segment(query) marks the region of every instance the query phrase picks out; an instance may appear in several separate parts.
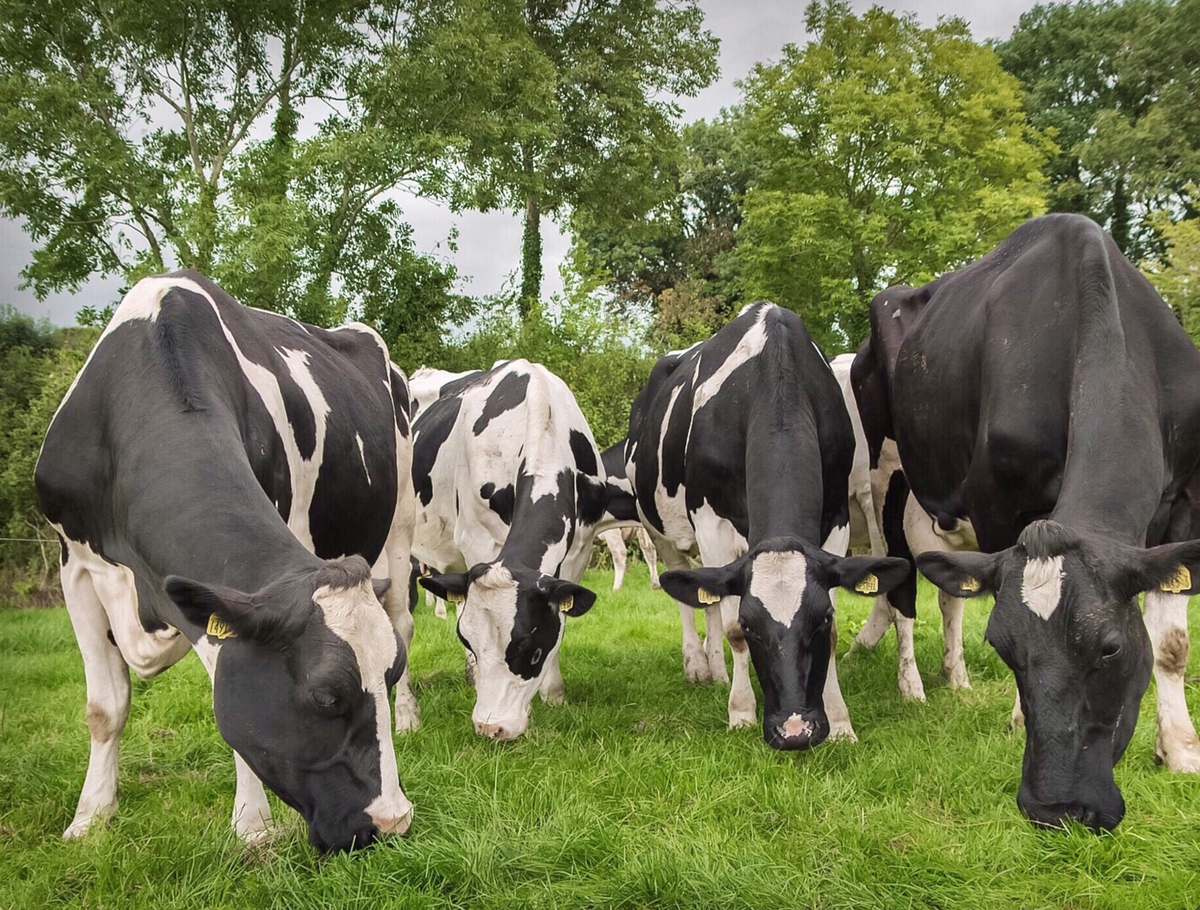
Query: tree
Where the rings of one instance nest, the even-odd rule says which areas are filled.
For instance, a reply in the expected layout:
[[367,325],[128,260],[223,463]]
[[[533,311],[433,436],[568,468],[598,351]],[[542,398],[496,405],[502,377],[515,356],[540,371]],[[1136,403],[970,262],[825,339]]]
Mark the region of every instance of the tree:
[[[425,140],[382,139],[353,91],[386,43],[401,41],[402,25],[394,10],[359,0],[285,0],[250,5],[224,0],[83,0],[1,0],[0,19],[0,213],[23,217],[37,248],[24,276],[38,294],[77,286],[94,273],[121,274],[128,280],[181,265],[214,275],[248,302],[327,324],[362,306],[368,289],[388,282],[391,271],[415,267],[417,258],[397,207],[385,197],[395,186],[436,179],[435,152]],[[333,110],[301,139],[302,110]],[[437,286],[445,293],[454,273],[442,267]]]
[[919,283],[980,254],[1044,206],[1042,166],[1054,145],[1026,122],[1018,80],[1003,71],[994,52],[972,41],[965,22],[953,18],[923,29],[911,15],[898,15],[875,6],[859,17],[843,2],[810,3],[805,20],[814,40],[803,48],[788,45],[779,64],[756,65],[742,85],[741,140],[759,170],[747,191],[737,253],[749,296],[771,298],[799,312],[817,341],[829,352],[855,345],[867,332],[867,307],[872,296],[891,280]]
[[[630,220],[650,212],[671,190],[659,167],[664,149],[677,141],[675,125],[680,109],[668,96],[690,95],[709,84],[716,74],[716,40],[702,28],[702,14],[694,0],[450,0],[421,7],[415,17],[413,46],[423,49],[419,57],[438,60],[442,77],[425,85],[444,115],[439,127],[454,137],[456,202],[485,210],[501,208],[521,212],[524,217],[520,306],[526,316],[539,299],[542,275],[541,217],[587,209],[595,220]],[[411,78],[403,61],[389,85]]]
[[[1162,251],[1141,263],[1141,267],[1166,301],[1175,311],[1189,335],[1200,345],[1200,216],[1173,222],[1166,211],[1160,211],[1151,217],[1151,226],[1158,231],[1162,239]],[[1186,188],[1186,199],[1193,208],[1200,202],[1200,187],[1192,184]]]
[[1150,255],[1158,241],[1150,217],[1157,210],[1181,205],[1183,187],[1200,169],[1200,120],[1194,103],[1200,80],[1195,36],[1200,25],[1200,1],[1188,0],[1177,5],[1170,0],[1103,1],[1038,5],[1021,17],[1010,38],[996,47],[1006,70],[1021,79],[1027,90],[1025,105],[1034,126],[1053,131],[1060,150],[1048,163],[1050,210],[1084,212],[1106,227],[1124,253],[1136,259]]

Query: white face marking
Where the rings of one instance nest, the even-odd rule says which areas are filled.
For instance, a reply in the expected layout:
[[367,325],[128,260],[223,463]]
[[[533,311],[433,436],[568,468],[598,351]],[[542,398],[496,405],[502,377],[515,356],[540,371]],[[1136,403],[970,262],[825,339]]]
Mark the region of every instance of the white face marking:
[[751,583],[749,593],[761,601],[764,607],[775,620],[785,627],[790,627],[801,607],[803,594],[807,583],[807,563],[803,554],[795,551],[761,553],[753,558]]
[[1044,620],[1048,620],[1058,607],[1061,599],[1061,587],[1063,575],[1063,557],[1058,555],[1050,558],[1028,559],[1023,570],[1022,591],[1022,601],[1034,613]]
[[[506,654],[511,638],[517,612],[517,583],[508,569],[502,566],[494,566],[471,584],[465,603],[459,607],[459,631],[470,644],[475,661],[475,685],[477,696],[472,716],[476,724],[501,724],[511,735],[519,735],[527,728],[529,711],[542,674],[527,680],[513,673],[507,664]],[[543,655],[541,669],[545,667],[561,642],[565,624],[560,622],[558,639],[550,655]]]
[[385,675],[398,658],[398,646],[395,633],[368,580],[353,588],[320,587],[313,593],[313,600],[321,610],[326,624],[333,633],[350,647],[357,662],[364,691],[370,695],[374,703],[381,776],[381,794],[367,808],[367,813],[382,831],[400,830],[402,820],[411,819],[412,806],[399,785]]
[[360,434],[356,432],[355,435],[355,439],[360,453],[360,457],[368,485],[371,484],[369,469],[366,462],[364,442],[363,441]]

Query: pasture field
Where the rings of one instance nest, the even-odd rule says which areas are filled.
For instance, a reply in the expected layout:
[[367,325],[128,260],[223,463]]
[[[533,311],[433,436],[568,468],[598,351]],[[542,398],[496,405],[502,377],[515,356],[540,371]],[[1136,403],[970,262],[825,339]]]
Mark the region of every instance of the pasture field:
[[[274,801],[281,834],[267,850],[247,852],[229,831],[234,763],[212,720],[207,678],[193,655],[156,681],[134,683],[134,702],[122,752],[120,811],[112,825],[75,844],[60,841],[81,787],[88,752],[82,667],[65,611],[0,611],[0,908],[387,908],[570,908],[574,907],[791,908],[1196,908],[1200,903],[1200,778],[1166,774],[1153,763],[1153,682],[1133,741],[1116,774],[1129,808],[1115,835],[1034,830],[1014,805],[1024,737],[1005,730],[1015,688],[1009,672],[982,639],[988,602],[969,603],[964,637],[973,690],[952,693],[940,679],[941,629],[933,590],[923,583],[916,643],[930,702],[904,703],[896,692],[894,635],[873,652],[844,656],[870,602],[843,594],[839,604],[839,674],[860,742],[826,744],[809,753],[774,753],[756,729],[726,731],[726,687],[689,687],[682,675],[677,611],[664,593],[649,591],[644,566],[632,563],[624,592],[610,593],[611,572],[591,571],[584,581],[602,594],[591,614],[569,622],[562,660],[569,704],[558,709],[536,703],[530,733],[511,745],[476,738],[468,720],[473,699],[452,625],[420,606],[411,663],[424,727],[396,743],[404,788],[417,807],[412,835],[353,856],[319,857],[308,847],[298,815]],[[1188,691],[1193,717],[1200,715],[1200,693],[1193,679]],[[1193,600],[1190,631],[1200,642],[1200,611]]]

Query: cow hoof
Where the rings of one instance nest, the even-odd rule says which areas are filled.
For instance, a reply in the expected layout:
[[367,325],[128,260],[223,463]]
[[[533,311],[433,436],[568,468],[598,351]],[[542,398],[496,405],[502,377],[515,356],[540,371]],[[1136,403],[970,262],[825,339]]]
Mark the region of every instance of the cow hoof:
[[561,687],[547,691],[539,692],[542,701],[547,705],[556,706],[561,706],[566,704],[565,692]]
[[686,680],[692,684],[701,684],[713,681],[712,680],[707,659],[702,655],[689,655],[685,653],[684,658],[684,667]]
[[905,700],[914,701],[924,703],[926,699],[923,683],[917,674],[915,678],[909,677],[898,677],[898,687],[901,697]]
[[395,710],[395,733],[404,734],[416,731],[420,726],[420,710],[415,700],[410,696],[407,700],[397,696]]
[[656,581],[652,581],[650,585],[651,590],[661,590],[661,584]]
[[730,711],[728,725],[730,730],[739,728],[756,726],[757,722],[756,712]]
[[947,667],[942,669],[947,679],[948,687],[953,690],[963,690],[972,689],[966,667],[960,664],[954,667]]
[[1165,749],[1160,745],[1156,750],[1156,761],[1165,766],[1168,771],[1178,773],[1200,774],[1200,745],[1194,742],[1187,744],[1179,745],[1169,749]]
[[274,843],[279,829],[268,823],[266,826],[237,832],[246,848],[256,850],[266,850]]
[[434,609],[434,613],[437,618],[446,619],[447,615],[446,605],[440,600]]
[[76,840],[82,838],[91,830],[100,828],[107,824],[115,810],[115,808],[107,812],[99,812],[83,817],[76,817],[62,835],[64,840]]
[[856,743],[858,739],[849,720],[844,721],[831,722],[830,727],[829,740],[837,740],[852,743]]

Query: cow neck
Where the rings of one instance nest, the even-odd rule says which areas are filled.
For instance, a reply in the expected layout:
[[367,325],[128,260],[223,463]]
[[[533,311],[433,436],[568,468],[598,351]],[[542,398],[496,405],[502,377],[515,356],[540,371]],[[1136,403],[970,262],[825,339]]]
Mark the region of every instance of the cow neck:
[[[176,415],[178,419],[163,423],[162,446],[142,445],[138,450],[147,452],[147,468],[158,456],[153,452],[172,451],[171,472],[164,485],[133,482],[122,486],[118,494],[127,501],[128,526],[145,564],[159,577],[174,573],[206,584],[219,584],[252,594],[284,575],[317,568],[324,562],[300,544],[265,493],[247,462],[240,434],[214,411]],[[136,477],[142,472],[135,470],[122,472],[123,476]]]
[[1068,441],[1061,489],[1050,518],[1078,530],[1099,532],[1132,545],[1141,545],[1162,494],[1162,438],[1157,426],[1158,408],[1135,377],[1119,312],[1105,243],[1089,244],[1081,269],[1080,323],[1071,389]]
[[[757,395],[752,399],[747,427],[745,459],[749,526],[748,545],[752,548],[765,539],[780,537],[797,537],[820,546],[823,478],[817,423],[807,396],[801,395],[798,402],[789,402],[778,396]],[[777,386],[763,382],[759,388],[772,389]]]

